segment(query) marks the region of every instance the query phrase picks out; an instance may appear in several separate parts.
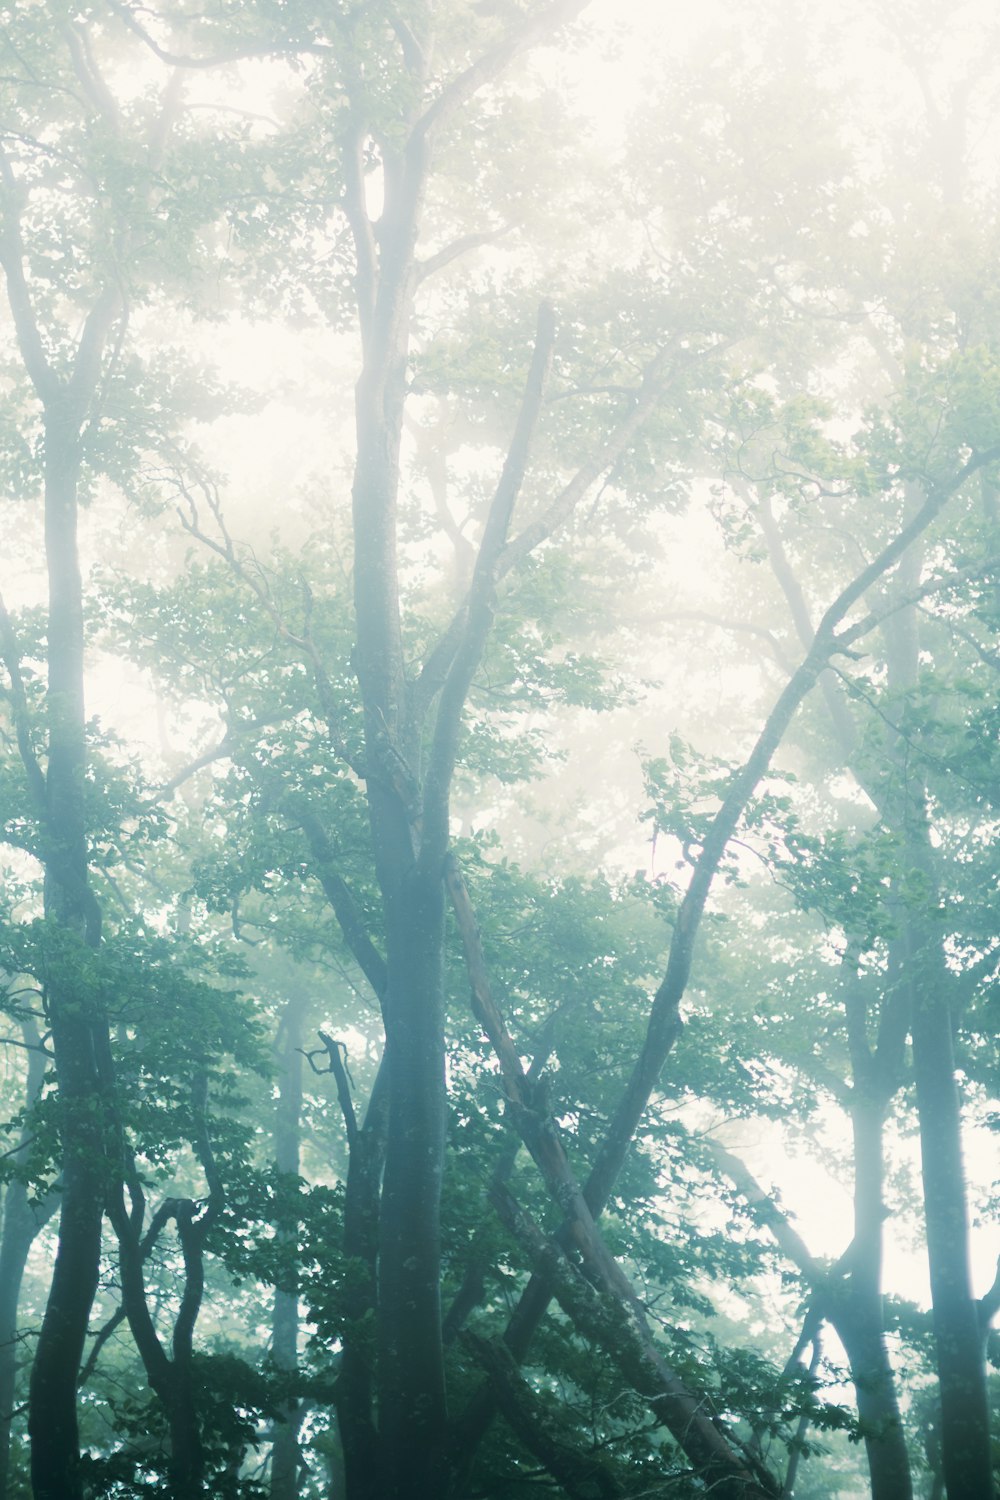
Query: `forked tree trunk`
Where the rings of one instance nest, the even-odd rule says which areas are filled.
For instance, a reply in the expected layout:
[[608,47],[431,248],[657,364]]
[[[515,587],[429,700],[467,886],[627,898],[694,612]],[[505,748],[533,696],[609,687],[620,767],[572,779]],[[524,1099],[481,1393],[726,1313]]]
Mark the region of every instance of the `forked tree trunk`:
[[[376,132],[363,89],[349,98],[350,119],[344,137],[345,207],[353,235],[363,363],[356,389],[357,454],[352,494],[357,665],[365,725],[365,775],[375,867],[382,898],[388,981],[384,1002],[389,1104],[384,1179],[379,1221],[377,1333],[378,1493],[383,1500],[441,1493],[446,1429],[445,1383],[441,1325],[439,1217],[446,1112],[443,971],[444,923],[443,864],[448,842],[447,804],[460,716],[468,683],[449,655],[443,672],[456,691],[443,720],[438,708],[434,738],[441,742],[430,777],[422,763],[424,721],[432,701],[416,704],[403,653],[397,548],[399,465],[414,292],[420,275],[416,247],[433,137],[440,123],[504,70],[512,59],[581,11],[586,0],[552,0],[520,17],[501,40],[446,83],[432,83],[432,18],[405,34],[401,50],[409,76],[411,105],[392,131]],[[369,213],[365,185],[366,160],[374,146],[382,158],[384,201],[377,225]]]

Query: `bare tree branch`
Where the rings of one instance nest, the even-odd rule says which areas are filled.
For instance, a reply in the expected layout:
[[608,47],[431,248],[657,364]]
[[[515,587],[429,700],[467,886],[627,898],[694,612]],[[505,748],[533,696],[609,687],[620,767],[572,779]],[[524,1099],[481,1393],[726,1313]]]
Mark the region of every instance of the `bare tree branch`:
[[316,866],[316,875],[331,907],[352,955],[364,974],[380,1004],[385,1001],[388,985],[386,961],[371,939],[366,919],[352,892],[337,870],[333,846],[318,816],[307,807],[295,807],[294,818],[305,832]]
[[60,29],[66,41],[73,68],[89,101],[116,134],[120,123],[120,113],[117,103],[110,92],[94,56],[86,28],[81,23],[65,22]]
[[707,1396],[692,1393],[666,1363],[637,1314],[637,1309],[615,1294],[601,1297],[551,1240],[547,1240],[533,1220],[504,1188],[493,1193],[493,1202],[503,1222],[526,1249],[536,1269],[552,1288],[557,1301],[579,1332],[599,1345],[674,1437],[718,1500],[774,1500],[779,1487],[757,1459],[718,1419]]
[[293,632],[274,600],[263,569],[255,558],[253,568],[247,565],[228,531],[220,499],[214,484],[206,474],[194,472],[192,482],[202,497],[218,529],[221,540],[210,535],[202,528],[197,499],[179,472],[170,474],[170,482],[182,497],[186,508],[176,506],[176,513],[184,530],[201,544],[224,560],[238,579],[251,591],[274,624],[280,637],[302,653],[312,670],[319,700],[331,745],[343,761],[362,779],[364,774],[339,734],[340,706],[310,629],[313,600],[308,585],[303,581],[305,623],[301,633]]
[[606,1201],[661,1071],[681,1029],[680,1004],[686,990],[697,934],[710,890],[726,848],[757,785],[766,772],[794,716],[834,654],[864,634],[860,626],[837,630],[842,620],[879,578],[892,569],[911,545],[931,525],[952,496],[972,473],[997,456],[993,453],[972,456],[953,478],[930,493],[918,512],[830,604],[819,623],[809,650],[777,699],[745,764],[736,774],[704,840],[676,920],[664,977],[653,999],[645,1041],[606,1135],[585,1190],[589,1204],[596,1212]]

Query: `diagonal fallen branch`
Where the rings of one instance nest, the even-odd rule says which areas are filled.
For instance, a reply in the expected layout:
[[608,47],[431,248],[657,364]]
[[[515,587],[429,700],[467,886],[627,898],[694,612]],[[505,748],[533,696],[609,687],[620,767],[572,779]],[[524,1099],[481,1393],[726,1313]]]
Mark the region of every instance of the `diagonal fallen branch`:
[[507,1228],[522,1244],[535,1267],[550,1286],[558,1304],[580,1333],[601,1348],[675,1439],[718,1500],[773,1500],[779,1493],[779,1485],[758,1460],[725,1427],[707,1396],[693,1394],[667,1365],[648,1332],[636,1318],[634,1312],[610,1287],[594,1288],[568,1259],[560,1246],[548,1239],[505,1188],[499,1187],[492,1194],[494,1205]]

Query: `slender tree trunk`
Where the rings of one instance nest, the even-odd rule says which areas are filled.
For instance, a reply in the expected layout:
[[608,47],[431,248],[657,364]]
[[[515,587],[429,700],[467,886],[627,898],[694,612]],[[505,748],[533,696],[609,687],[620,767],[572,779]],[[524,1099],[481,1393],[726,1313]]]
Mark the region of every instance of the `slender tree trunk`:
[[[83,457],[81,432],[95,412],[110,331],[123,316],[122,268],[129,263],[129,234],[124,213],[106,200],[93,247],[98,286],[77,335],[48,322],[54,306],[36,307],[22,224],[32,190],[0,150],[3,211],[0,220],[0,259],[22,364],[43,410],[45,551],[48,577],[47,666],[47,764],[43,770],[26,737],[19,747],[38,812],[45,877],[44,908],[53,945],[61,950],[51,968],[45,997],[58,1089],[58,1124],[62,1159],[61,1208],[57,1256],[31,1377],[28,1418],[34,1500],[82,1500],[76,1403],[77,1381],[99,1272],[105,1199],[124,1168],[123,1135],[115,1104],[114,1070],[107,1017],[92,975],[76,979],[87,949],[100,947],[100,909],[89,883],[87,815],[85,801],[86,744],[83,599],[78,547],[78,486]],[[87,42],[68,21],[59,31],[80,84],[80,124],[118,135],[122,127],[116,107]],[[156,176],[177,102],[176,81],[166,89],[159,123],[148,139],[150,182]],[[50,360],[49,348],[62,349],[58,363]]]
[[[909,747],[900,733],[891,747],[895,768],[894,799],[902,842],[905,881],[899,900],[903,973],[910,1001],[910,1025],[919,1127],[925,1220],[940,1401],[942,1460],[947,1500],[981,1500],[994,1494],[989,1407],[981,1329],[971,1281],[968,1208],[962,1146],[961,1106],[955,1070],[950,999],[954,986],[943,947],[945,929],[929,826],[926,793],[919,769],[910,764]],[[886,629],[890,689],[903,693],[915,685],[920,664],[916,610],[912,606],[893,616]],[[902,571],[901,588],[912,584],[919,575],[921,552],[915,548]]]
[[[99,1273],[104,1197],[108,1181],[105,1130],[108,1049],[107,1026],[95,996],[72,983],[70,962],[57,965],[46,994],[59,1092],[59,1122],[62,1153],[62,1196],[57,1257],[32,1372],[28,1423],[32,1446],[32,1481],[35,1500],[82,1500],[75,1388]],[[96,947],[99,940],[99,918],[89,883],[84,797],[85,744],[82,590],[77,541],[77,485],[80,461],[77,417],[62,400],[47,407],[45,430],[45,527],[49,590],[48,661],[48,740],[45,915],[69,936]]]
[[867,1039],[867,1021],[864,991],[859,983],[855,956],[851,952],[844,960],[849,971],[843,991],[853,1078],[851,1105],[854,1169],[854,1240],[848,1253],[847,1280],[842,1289],[833,1288],[831,1318],[847,1351],[869,1466],[872,1500],[910,1500],[913,1492],[910,1462],[897,1397],[896,1380],[885,1343],[882,1274],[884,1231],[884,1117],[900,1071],[902,1041],[885,1041],[890,1029],[887,1024],[894,998],[884,995],[879,1019],[882,1044],[872,1051]]
[[[18,1331],[18,1307],[24,1271],[32,1242],[56,1208],[56,1197],[51,1193],[43,1204],[31,1204],[26,1183],[13,1178],[8,1184],[4,1197],[2,1237],[0,1241],[0,1500],[8,1494],[11,1431],[16,1395],[19,1344]],[[30,1051],[25,1091],[26,1102],[30,1105],[39,1097],[46,1064],[36,1028],[25,1023],[23,1030],[26,1043],[35,1049]],[[26,1129],[21,1144],[26,1144],[30,1133]]]
[[377,1306],[377,1257],[381,1177],[386,1144],[389,1088],[388,1060],[384,1056],[373,1086],[363,1126],[350,1132],[349,1157],[344,1213],[344,1251],[356,1271],[352,1302],[353,1326],[345,1330],[341,1368],[337,1383],[336,1406],[343,1454],[344,1484],[347,1500],[376,1500],[378,1493],[378,1441],[373,1410],[374,1351],[371,1326]]
[[[918,920],[903,896],[896,904],[902,939],[893,945],[902,960],[900,984],[907,985],[920,1132],[927,1235],[942,1411],[942,1435],[949,1500],[967,1500],[992,1493],[985,1373],[969,1271],[967,1210],[961,1148],[961,1121],[947,1000],[949,980],[939,934],[926,926],[936,884],[928,836],[924,789],[900,736],[891,734],[888,749],[895,773],[887,788],[868,785],[886,823],[903,831],[904,869],[920,876],[927,892],[926,910]],[[910,1483],[889,1366],[882,1342],[877,1280],[865,1272],[867,1286],[851,1276],[858,1297],[840,1337],[854,1348],[859,1362],[858,1407],[870,1431],[866,1436],[873,1482],[891,1496],[907,1494]],[[863,1125],[864,1111],[876,1109],[875,1094],[891,1098],[898,1069],[897,1055],[905,1038],[905,1008],[886,986],[877,1055],[869,1059],[862,1021],[851,1047],[860,1102],[855,1108],[855,1157],[859,1194],[881,1206],[881,1133]],[[890,689],[903,693],[917,682],[919,651],[916,611],[910,605],[885,623]],[[773,517],[764,502],[759,511],[771,558],[803,640],[811,630],[804,602],[784,555]],[[856,740],[842,699],[827,682],[824,689],[842,748],[847,756]],[[920,543],[903,556],[896,585],[904,593],[919,582],[923,551]],[[857,1219],[868,1226],[859,1244],[859,1267],[876,1265],[872,1240],[877,1231],[868,1208]],[[907,497],[911,517],[926,501],[915,486]]]
[[971,1280],[965,1176],[961,1145],[961,1117],[952,1045],[951,1019],[947,1001],[949,981],[938,938],[910,930],[913,992],[912,1040],[920,1136],[926,1231],[941,1409],[941,1443],[947,1500],[978,1500],[993,1493],[989,1408],[981,1332]]
[[[274,1130],[274,1153],[277,1171],[297,1178],[300,1170],[300,1142],[302,1105],[303,1031],[306,1003],[302,996],[297,996],[288,1002],[282,1020],[282,1047]],[[297,1402],[291,1401],[283,1405],[273,1431],[271,1455],[270,1500],[296,1500],[300,1457],[298,1437],[301,1416]],[[277,1369],[294,1373],[298,1362],[299,1300],[293,1274],[288,1285],[276,1285],[272,1318],[272,1356]],[[282,1238],[294,1258],[298,1237],[295,1230],[283,1231]]]

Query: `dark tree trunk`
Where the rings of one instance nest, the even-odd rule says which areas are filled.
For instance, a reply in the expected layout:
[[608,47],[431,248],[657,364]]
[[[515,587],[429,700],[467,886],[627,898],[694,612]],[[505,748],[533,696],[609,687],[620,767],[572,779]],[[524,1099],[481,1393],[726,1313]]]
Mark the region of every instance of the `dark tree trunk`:
[[379,1226],[377,1335],[378,1494],[386,1500],[438,1492],[446,1422],[440,1307],[439,1203],[444,1154],[445,1093],[443,1011],[444,898],[442,866],[423,868],[417,863],[419,779],[417,738],[410,712],[402,651],[396,541],[399,458],[415,267],[414,249],[427,165],[426,134],[414,130],[402,153],[384,152],[386,195],[377,249],[361,195],[354,204],[365,365],[357,386],[357,459],[353,490],[358,675],[364,704],[369,811],[386,934],[388,985],[384,1003],[389,1097],[389,1120]]
[[385,1169],[380,1208],[378,1357],[380,1496],[392,1497],[441,1492],[446,1416],[441,1330],[439,1205],[443,1167],[446,1106],[443,1017],[444,888],[440,869],[427,872],[416,869],[388,905],[388,987],[386,1009],[389,1109]]
[[[299,1176],[302,1099],[303,1031],[306,1002],[298,996],[288,1002],[282,1019],[281,1036],[281,1063],[278,1085],[279,1090],[274,1127],[274,1154],[277,1171],[295,1177]],[[291,1401],[283,1405],[273,1431],[271,1455],[270,1500],[296,1500],[300,1459],[298,1436],[301,1418],[298,1402]],[[299,1301],[293,1270],[288,1284],[276,1286],[272,1318],[272,1357],[278,1370],[295,1372],[298,1360]],[[281,1231],[281,1237],[294,1259],[298,1236],[296,1227]]]
[[[0,1500],[5,1500],[8,1490],[12,1418],[15,1405],[20,1344],[18,1334],[18,1306],[25,1265],[34,1239],[56,1208],[56,1197],[53,1192],[42,1204],[31,1204],[27,1185],[13,1178],[8,1184],[4,1197],[2,1237],[0,1241]],[[30,1106],[38,1097],[44,1076],[45,1060],[37,1030],[24,1025],[25,1043],[31,1046],[25,1090],[26,1103]],[[22,1136],[22,1145],[31,1137],[27,1128]]]
[[[365,774],[375,865],[382,898],[388,977],[384,1006],[389,1119],[380,1214],[376,1328],[380,1498],[441,1493],[446,1415],[440,1296],[439,1203],[444,1160],[445,1095],[443,966],[444,916],[443,866],[448,843],[448,798],[463,704],[484,643],[478,632],[459,629],[462,646],[442,651],[443,670],[424,693],[407,680],[402,641],[396,533],[400,451],[414,292],[420,275],[416,247],[433,137],[438,125],[517,57],[583,8],[584,0],[554,0],[514,24],[504,38],[447,83],[429,86],[434,39],[428,16],[402,47],[412,89],[408,114],[388,133],[373,127],[363,91],[348,100],[351,116],[344,143],[345,207],[356,250],[356,291],[364,360],[356,391],[357,454],[352,494],[355,561],[356,661],[365,722]],[[486,626],[496,566],[521,476],[516,468],[500,480],[504,503],[486,528],[494,531],[479,593]],[[377,225],[369,214],[364,183],[366,155],[374,148],[381,156],[385,198]],[[422,765],[425,721],[439,692],[447,708],[437,705],[428,769]]]
[[[145,1244],[141,1236],[141,1218],[131,1225],[120,1197],[111,1206],[110,1214],[118,1238],[122,1305],[150,1386],[162,1405],[169,1432],[168,1478],[171,1500],[192,1500],[202,1494],[205,1462],[191,1361],[191,1331],[202,1292],[200,1236],[197,1225],[191,1224],[192,1204],[178,1201],[170,1216],[175,1217],[184,1255],[185,1271],[181,1308],[175,1323],[172,1360],[167,1356],[157,1332],[147,1302],[144,1274],[146,1254],[160,1230],[152,1228]],[[161,1229],[169,1216],[161,1213]]]
[[961,1117],[952,1046],[952,1032],[947,997],[950,984],[937,937],[911,932],[913,998],[912,1037],[920,1136],[926,1231],[941,1408],[941,1438],[943,1469],[948,1500],[975,1500],[992,1494],[993,1480],[991,1456],[989,1407],[981,1330],[971,1282],[965,1177],[961,1146]]
[[[124,319],[123,268],[129,264],[129,234],[125,213],[105,202],[96,217],[88,271],[97,280],[93,299],[77,335],[57,325],[58,300],[35,303],[22,222],[32,190],[0,149],[3,212],[0,218],[0,259],[20,355],[43,411],[45,548],[48,579],[47,664],[47,763],[43,769],[26,734],[17,736],[38,817],[41,859],[45,870],[44,908],[50,934],[61,950],[46,987],[45,1000],[58,1088],[57,1115],[62,1161],[60,1226],[56,1260],[31,1376],[28,1419],[34,1500],[82,1500],[76,1401],[78,1375],[99,1273],[104,1203],[124,1168],[123,1137],[115,1106],[114,1073],[107,1016],[91,975],[85,983],[74,978],[74,964],[100,945],[100,910],[89,882],[88,835],[85,799],[86,748],[83,601],[78,545],[78,486],[83,459],[82,430],[95,415],[108,342],[115,323]],[[80,106],[80,123],[87,132],[121,132],[119,114],[86,40],[68,21],[54,30],[82,87],[61,92]],[[149,135],[147,157],[151,182],[159,165],[176,102],[176,86],[168,85],[158,127]],[[49,348],[60,349],[59,361],[51,360]],[[100,191],[82,166],[89,188]]]
[[[151,1387],[161,1402],[167,1418],[170,1438],[168,1469],[170,1493],[176,1500],[192,1500],[203,1493],[208,1456],[203,1439],[194,1366],[194,1334],[204,1295],[204,1258],[207,1236],[225,1206],[225,1188],[214,1157],[208,1124],[208,1074],[199,1070],[191,1083],[192,1128],[190,1138],[195,1156],[204,1173],[208,1190],[207,1200],[167,1199],[162,1203],[143,1234],[146,1203],[141,1181],[131,1161],[126,1176],[132,1211],[126,1210],[121,1181],[109,1197],[109,1213],[118,1239],[123,1308]],[[157,1238],[173,1219],[184,1260],[180,1304],[173,1324],[170,1357],[166,1352],[147,1302],[143,1266]]]
[[880,1044],[873,1051],[868,1042],[865,998],[853,954],[844,959],[848,972],[843,992],[853,1079],[851,1102],[854,1168],[854,1239],[847,1254],[846,1283],[832,1289],[830,1316],[847,1352],[869,1466],[872,1500],[910,1500],[913,1492],[910,1462],[898,1403],[896,1381],[885,1343],[882,1268],[884,1233],[884,1118],[900,1074],[902,1036],[892,1024],[895,995],[884,992],[879,1019]]
[[[107,1025],[93,994],[78,993],[68,975],[71,965],[61,964],[46,994],[59,1094],[59,1123],[62,1152],[62,1194],[57,1257],[32,1371],[28,1425],[32,1446],[32,1480],[35,1500],[82,1500],[75,1388],[99,1273],[104,1198],[108,1183],[105,1112],[110,1102]],[[45,908],[47,917],[70,936],[95,947],[99,941],[99,917],[89,885],[84,798],[85,736],[82,591],[77,542],[77,486],[80,460],[78,415],[67,400],[49,403],[45,427],[45,528],[49,589],[48,662],[48,750],[45,832]]]
[[378,1493],[378,1441],[373,1410],[374,1350],[371,1327],[377,1304],[377,1257],[381,1177],[386,1143],[389,1091],[387,1057],[383,1057],[373,1088],[362,1128],[350,1129],[350,1150],[344,1208],[344,1250],[354,1267],[355,1280],[352,1301],[354,1328],[345,1330],[341,1368],[337,1383],[336,1406],[342,1446],[345,1491],[350,1500],[374,1500]]
[[[961,1105],[955,1071],[951,1007],[954,984],[944,953],[945,921],[930,835],[926,790],[919,771],[911,764],[908,742],[899,733],[890,747],[895,765],[892,804],[902,844],[905,881],[897,902],[901,929],[902,977],[910,1003],[910,1028],[919,1125],[925,1220],[941,1413],[942,1460],[947,1500],[980,1500],[993,1494],[989,1407],[981,1329],[971,1281],[968,1208],[962,1147]],[[900,611],[886,624],[890,689],[902,694],[916,685],[919,668],[918,620],[913,606]],[[899,583],[905,588],[919,579],[921,556],[915,549]]]
[[871,1299],[854,1293],[848,1304],[832,1311],[831,1320],[845,1348],[855,1389],[858,1415],[862,1427],[869,1470],[872,1500],[909,1500],[913,1493],[909,1457],[896,1392],[895,1378],[886,1348],[882,1324],[881,1298]]

